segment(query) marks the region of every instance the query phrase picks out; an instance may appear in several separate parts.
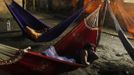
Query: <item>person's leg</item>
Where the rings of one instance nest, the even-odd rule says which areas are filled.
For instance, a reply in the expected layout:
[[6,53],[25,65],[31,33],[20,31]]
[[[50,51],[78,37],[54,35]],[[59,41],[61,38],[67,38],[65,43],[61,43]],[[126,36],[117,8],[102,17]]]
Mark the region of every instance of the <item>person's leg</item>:
[[82,50],[81,55],[81,60],[82,64],[90,65],[88,64],[91,64],[87,61],[88,57],[88,53],[87,50]]

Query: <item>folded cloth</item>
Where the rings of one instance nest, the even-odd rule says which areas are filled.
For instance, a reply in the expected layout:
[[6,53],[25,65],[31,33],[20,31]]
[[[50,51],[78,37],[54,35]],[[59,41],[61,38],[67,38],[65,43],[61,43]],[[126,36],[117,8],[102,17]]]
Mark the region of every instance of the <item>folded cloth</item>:
[[60,56],[58,55],[56,51],[54,46],[52,46],[48,47],[46,50],[45,48],[45,52],[44,50],[41,54],[52,57],[57,59],[66,61],[71,62],[75,62],[75,60],[71,58],[71,59],[66,57]]
[[52,46],[48,47],[47,49],[44,49],[46,50],[41,53],[44,55],[54,57],[54,58],[58,56],[58,55],[56,51],[54,46]]

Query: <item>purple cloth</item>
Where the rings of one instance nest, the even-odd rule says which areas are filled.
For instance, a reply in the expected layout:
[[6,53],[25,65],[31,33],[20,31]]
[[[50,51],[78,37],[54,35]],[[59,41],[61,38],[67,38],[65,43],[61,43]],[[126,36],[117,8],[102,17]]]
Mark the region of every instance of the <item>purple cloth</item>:
[[57,59],[66,61],[71,62],[75,62],[75,60],[71,58],[72,59],[65,58],[67,57],[59,56],[56,51],[54,46],[50,46],[50,47],[46,49],[46,50],[41,53],[44,55],[49,56]]

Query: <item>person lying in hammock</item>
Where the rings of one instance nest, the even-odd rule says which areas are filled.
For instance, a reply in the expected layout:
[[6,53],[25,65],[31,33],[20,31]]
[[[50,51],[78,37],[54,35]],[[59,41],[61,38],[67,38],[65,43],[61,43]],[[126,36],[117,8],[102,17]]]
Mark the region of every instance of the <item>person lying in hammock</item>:
[[94,47],[89,44],[86,44],[83,49],[80,50],[82,51],[79,51],[78,55],[81,55],[79,57],[77,56],[75,60],[75,57],[71,57],[71,59],[69,56],[69,58],[65,56],[59,56],[57,52],[56,51],[54,46],[51,46],[46,49],[42,52],[41,53],[41,54],[52,57],[57,59],[66,61],[70,62],[75,63],[78,61],[78,63],[79,63],[87,65],[91,65],[89,64],[91,63],[96,59],[98,58],[96,54],[95,54],[93,50],[95,50],[92,48]]
[[[36,40],[37,39],[42,36],[43,32],[39,32],[28,26],[27,25],[25,31],[34,39]],[[46,27],[44,30],[44,33],[48,31],[48,29]]]

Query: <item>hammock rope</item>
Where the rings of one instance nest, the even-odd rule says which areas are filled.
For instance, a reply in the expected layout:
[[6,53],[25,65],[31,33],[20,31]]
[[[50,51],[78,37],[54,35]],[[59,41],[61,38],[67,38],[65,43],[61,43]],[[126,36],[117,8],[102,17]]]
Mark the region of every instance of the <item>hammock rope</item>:
[[101,7],[101,4],[95,11],[85,18],[87,24],[91,26],[89,27],[95,28],[93,27],[98,27],[99,12]]
[[98,24],[99,29],[99,33],[97,39],[98,37],[97,41],[97,45],[99,45],[99,42],[101,38],[101,34],[104,23],[107,12],[108,4],[109,3],[108,0],[105,0],[103,3],[101,10],[100,8],[99,21],[99,26]]

